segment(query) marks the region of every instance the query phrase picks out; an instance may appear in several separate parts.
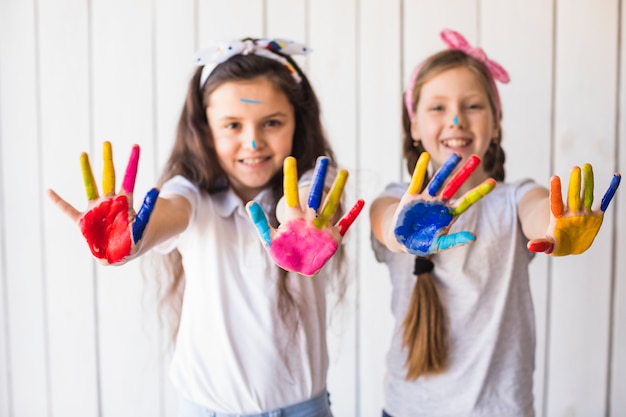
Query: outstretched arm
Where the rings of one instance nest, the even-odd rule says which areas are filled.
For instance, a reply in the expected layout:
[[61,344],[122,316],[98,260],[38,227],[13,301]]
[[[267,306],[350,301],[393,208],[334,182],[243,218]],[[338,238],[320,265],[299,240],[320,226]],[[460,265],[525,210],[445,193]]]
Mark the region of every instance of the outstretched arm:
[[418,193],[422,186],[430,157],[428,153],[423,152],[417,162],[411,183],[407,191],[400,200],[384,197],[375,201],[370,212],[372,231],[378,240],[394,252],[405,252],[420,256],[428,256],[439,251],[468,243],[476,239],[472,232],[464,231],[448,235],[448,230],[457,217],[492,190],[495,186],[495,181],[490,178],[468,192],[458,199],[455,204],[450,204],[450,200],[479,164],[481,160],[474,154],[468,160],[448,182],[444,184],[461,160],[460,155],[453,154],[435,175],[423,192]]
[[285,220],[276,230],[268,224],[266,215],[258,203],[250,201],[247,205],[248,212],[257,229],[258,233],[268,252],[276,264],[286,270],[296,272],[306,276],[315,275],[335,253],[343,237],[362,209],[364,204],[363,200],[358,200],[350,211],[336,223],[331,223],[336,211],[348,176],[347,170],[340,170],[334,183],[323,204],[324,190],[324,182],[329,161],[325,156],[318,159],[312,185],[309,190],[308,206],[303,208],[299,196],[295,158],[287,157],[284,163]]
[[121,190],[115,195],[115,172],[112,160],[112,151],[110,142],[104,142],[103,147],[103,177],[102,184],[103,196],[99,195],[98,188],[95,182],[87,153],[81,154],[81,166],[85,188],[88,200],[88,209],[82,213],[52,190],[48,190],[48,196],[59,209],[78,225],[94,256],[103,264],[120,264],[140,255],[162,241],[183,231],[188,223],[190,215],[190,205],[183,197],[168,199],[158,198],[159,191],[155,189],[150,190],[145,197],[138,213],[133,210],[133,194],[139,159],[139,146],[134,146],[127,166]]
[[528,250],[535,252],[542,252],[556,256],[562,256],[583,253],[590,247],[602,224],[604,213],[608,207],[619,185],[621,178],[619,173],[614,175],[600,203],[592,210],[594,186],[594,179],[591,164],[583,164],[581,181],[581,168],[577,166],[572,167],[567,195],[567,203],[563,200],[560,177],[556,176],[551,177],[549,196],[530,198],[524,197],[520,203],[519,211],[521,224],[527,237],[531,239],[528,244]]

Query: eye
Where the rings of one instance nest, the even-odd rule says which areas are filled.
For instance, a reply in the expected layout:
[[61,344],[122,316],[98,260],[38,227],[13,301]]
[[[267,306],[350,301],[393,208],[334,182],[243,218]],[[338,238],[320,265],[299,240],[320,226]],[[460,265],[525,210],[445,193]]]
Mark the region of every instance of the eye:
[[271,119],[267,121],[266,120],[265,126],[270,127],[278,127],[282,126],[282,122],[279,120],[275,119]]
[[238,129],[242,126],[241,125],[239,122],[233,122],[226,124],[224,127],[229,130],[233,130]]
[[468,109],[472,110],[477,109],[481,109],[485,106],[482,105],[482,103],[473,103],[468,105]]
[[429,108],[429,111],[440,112],[438,111],[443,111],[444,109],[443,105],[434,105]]

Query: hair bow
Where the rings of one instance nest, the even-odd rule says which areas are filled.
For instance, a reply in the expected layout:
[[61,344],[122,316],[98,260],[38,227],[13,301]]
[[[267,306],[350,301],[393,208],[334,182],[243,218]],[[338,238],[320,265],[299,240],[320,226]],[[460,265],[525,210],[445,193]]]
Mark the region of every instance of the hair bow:
[[489,59],[483,50],[479,47],[472,47],[461,34],[452,30],[446,29],[442,31],[440,35],[445,44],[451,49],[461,50],[471,56],[484,63],[489,70],[493,78],[503,83],[508,83],[510,80],[509,76],[506,70],[496,62]]
[[298,83],[301,81],[301,77],[291,63],[286,58],[274,52],[279,52],[286,55],[306,55],[312,51],[304,45],[290,40],[280,39],[243,39],[245,40],[219,41],[212,42],[208,47],[201,49],[196,53],[195,62],[198,65],[204,66],[200,80],[200,89],[204,85],[209,76],[216,66],[224,62],[233,56],[253,54],[265,57],[279,62],[286,67],[291,74]]
[[[501,107],[499,95],[494,79],[504,83],[508,83],[510,78],[506,70],[496,62],[489,59],[483,50],[479,47],[473,48],[460,33],[449,29],[444,29],[440,34],[442,39],[449,49],[460,50],[485,64],[491,76],[491,82],[495,91],[496,109],[496,115],[500,118],[501,111]],[[421,65],[416,69],[412,75],[407,88],[404,94],[404,101],[409,117],[412,123],[414,116],[412,106],[412,96],[415,83],[421,69]]]

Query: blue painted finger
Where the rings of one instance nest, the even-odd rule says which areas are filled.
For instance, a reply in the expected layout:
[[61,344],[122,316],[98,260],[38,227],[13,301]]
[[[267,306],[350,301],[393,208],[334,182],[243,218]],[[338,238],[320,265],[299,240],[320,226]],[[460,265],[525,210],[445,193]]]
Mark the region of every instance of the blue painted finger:
[[268,247],[271,247],[270,231],[270,227],[265,214],[263,210],[259,204],[253,201],[248,207],[249,212],[252,220],[257,229],[259,234],[266,243]]
[[314,176],[309,195],[308,202],[308,206],[317,212],[320,206],[323,195],[326,174],[329,161],[328,157],[322,157],[317,160]]
[[621,179],[621,174],[614,174],[610,184],[601,201],[600,211],[605,212],[609,205],[620,183]]
[[466,244],[475,240],[475,237],[472,233],[465,231],[441,236],[438,237],[436,245],[439,250],[444,250],[458,246]]
[[139,210],[132,225],[132,232],[133,242],[137,243],[142,237],[157,200],[159,193],[159,189],[153,188],[147,193]]
[[430,182],[428,186],[428,191],[429,195],[434,197],[442,186],[447,178],[458,164],[461,160],[461,156],[455,153],[450,156],[448,160],[444,163],[434,176]]

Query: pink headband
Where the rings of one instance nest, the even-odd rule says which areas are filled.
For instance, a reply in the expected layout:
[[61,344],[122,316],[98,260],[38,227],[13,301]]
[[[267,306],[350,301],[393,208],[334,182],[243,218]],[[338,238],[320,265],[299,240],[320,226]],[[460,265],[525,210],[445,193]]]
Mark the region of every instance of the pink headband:
[[[446,29],[439,33],[442,39],[449,49],[459,50],[464,52],[468,55],[484,63],[491,75],[490,80],[495,92],[496,115],[499,120],[501,110],[499,94],[496,86],[494,80],[497,80],[503,83],[507,83],[511,80],[506,70],[496,62],[489,59],[481,48],[473,48],[462,35],[452,30]],[[421,65],[416,68],[412,75],[409,83],[404,95],[405,104],[409,117],[412,123],[414,117],[413,112],[412,97],[415,83],[421,69]]]

